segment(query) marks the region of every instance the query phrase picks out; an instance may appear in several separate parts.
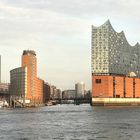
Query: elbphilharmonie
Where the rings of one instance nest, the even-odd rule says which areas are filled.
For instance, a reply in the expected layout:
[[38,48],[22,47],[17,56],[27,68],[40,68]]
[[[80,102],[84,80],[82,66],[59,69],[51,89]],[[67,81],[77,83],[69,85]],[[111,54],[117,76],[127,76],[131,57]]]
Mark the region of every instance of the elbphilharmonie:
[[136,45],[132,46],[129,44],[127,40],[123,31],[119,33],[114,30],[109,20],[102,25],[98,27],[92,26],[92,54],[91,58],[92,62],[92,103],[94,105],[140,105],[140,47],[139,43],[136,43]]

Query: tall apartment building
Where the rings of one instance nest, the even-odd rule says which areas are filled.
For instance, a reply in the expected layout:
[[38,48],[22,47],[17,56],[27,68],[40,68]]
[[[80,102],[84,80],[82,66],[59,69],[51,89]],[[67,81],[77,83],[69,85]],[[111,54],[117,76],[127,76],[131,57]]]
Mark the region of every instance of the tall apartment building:
[[27,51],[25,50],[23,51],[22,60],[22,67],[27,67],[27,85],[30,85],[28,86],[27,87],[27,95],[30,99],[31,98],[35,95],[35,91],[37,90],[35,90],[37,78],[37,64],[36,55],[34,51],[28,50]]
[[37,103],[42,103],[43,101],[43,80],[39,78],[37,78],[37,60],[35,51],[31,50],[25,50],[23,51],[22,60],[22,67],[27,67],[27,93],[26,98],[27,98]]
[[43,94],[44,88],[44,82],[43,80],[38,78],[37,75],[37,60],[35,51],[29,50],[24,50],[22,56],[22,63],[20,68],[17,68],[10,71],[10,79],[11,83],[10,88],[10,94],[16,97],[22,97],[26,100],[32,104],[41,104],[43,103],[43,99],[44,93]]
[[[135,103],[140,105],[140,99],[136,99],[136,98],[140,98],[140,45],[137,43],[136,45],[132,46],[127,41],[123,31],[119,33],[116,32],[111,25],[109,20],[99,27],[92,26],[92,56],[91,58],[92,62],[91,67],[92,65],[92,90],[93,104],[99,103],[106,104],[119,102],[123,104],[128,103]],[[98,98],[102,98],[101,100]]]
[[11,74],[10,79],[11,80],[10,83],[11,83],[10,86],[10,94],[14,96],[25,97],[26,94],[27,96],[27,67],[18,67],[20,68],[16,68],[10,71],[10,76]]
[[85,93],[85,83],[83,82],[78,82],[80,83],[76,83],[75,86],[76,97],[83,97]]
[[62,93],[62,99],[75,99],[76,95],[76,91],[74,89],[70,89],[68,90],[64,90]]

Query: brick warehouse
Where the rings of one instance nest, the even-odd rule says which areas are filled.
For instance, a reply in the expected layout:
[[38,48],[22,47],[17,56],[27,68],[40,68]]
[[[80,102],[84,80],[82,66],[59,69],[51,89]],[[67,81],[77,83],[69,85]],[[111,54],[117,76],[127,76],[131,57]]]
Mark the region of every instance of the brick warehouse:
[[92,91],[93,93],[93,97],[100,97],[107,98],[105,97],[116,98],[139,98],[140,96],[140,79],[138,78],[129,77],[121,76],[108,76],[102,75],[104,76],[93,76],[92,83],[93,90]]
[[99,27],[92,26],[92,104],[95,105],[140,105],[140,46],[138,43],[134,46],[130,46],[125,37],[124,32],[117,33],[112,27],[109,20],[106,23]]
[[[140,101],[140,78],[129,77],[123,76],[119,76],[105,75],[99,76],[101,75],[93,75],[92,78],[92,88],[93,98],[96,98],[96,102],[92,104],[95,105],[113,105],[117,105],[117,103],[120,105],[138,105],[140,104],[139,99]],[[110,101],[111,103],[107,102],[106,104],[103,99],[104,98],[110,98]],[[116,98],[116,102],[112,103],[111,101],[112,98]],[[126,104],[126,99],[125,101],[126,98],[128,102]],[[137,99],[135,100],[130,100],[132,99]],[[98,97],[98,101],[97,99]],[[122,100],[123,98],[124,100]],[[94,99],[93,101],[95,101]]]

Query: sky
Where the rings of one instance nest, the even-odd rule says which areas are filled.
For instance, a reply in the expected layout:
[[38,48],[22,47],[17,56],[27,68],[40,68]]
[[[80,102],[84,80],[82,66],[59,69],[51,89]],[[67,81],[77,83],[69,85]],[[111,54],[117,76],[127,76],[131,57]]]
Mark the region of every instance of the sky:
[[0,0],[0,53],[2,56],[2,82],[10,82],[10,75],[9,71],[13,69],[21,66],[21,57],[23,50],[31,49],[36,51],[38,64],[38,76],[44,80],[54,85],[61,89],[74,89],[76,83],[81,81],[85,81],[86,89],[91,89],[91,25],[99,26],[109,19],[113,27],[117,32],[124,31],[127,39],[130,44],[133,45],[140,41],[140,0]]

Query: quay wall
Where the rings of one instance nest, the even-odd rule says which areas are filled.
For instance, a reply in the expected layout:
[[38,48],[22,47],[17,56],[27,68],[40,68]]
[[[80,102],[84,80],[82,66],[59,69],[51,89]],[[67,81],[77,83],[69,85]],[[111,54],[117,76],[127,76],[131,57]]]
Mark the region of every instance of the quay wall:
[[99,105],[97,104],[104,105],[126,105],[131,105],[135,104],[136,105],[140,105],[140,78],[124,76],[114,75],[92,75],[92,101],[93,105]]
[[92,98],[92,105],[95,106],[140,106],[140,98]]

